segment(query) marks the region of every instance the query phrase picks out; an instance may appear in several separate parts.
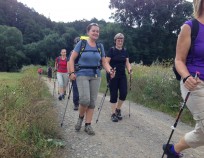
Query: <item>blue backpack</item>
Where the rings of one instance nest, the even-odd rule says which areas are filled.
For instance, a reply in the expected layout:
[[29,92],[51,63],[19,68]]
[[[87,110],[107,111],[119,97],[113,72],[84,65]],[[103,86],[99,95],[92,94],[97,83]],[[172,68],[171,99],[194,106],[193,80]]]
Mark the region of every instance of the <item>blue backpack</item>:
[[[100,66],[90,67],[92,66],[80,66],[78,63],[79,60],[82,54],[82,53],[89,52],[90,50],[86,50],[85,47],[86,49],[87,40],[83,40],[85,39],[81,40],[81,42],[80,51],[78,56],[75,60],[75,66],[78,70],[81,69],[100,69],[102,68],[101,64],[102,65],[101,63]],[[94,52],[98,52],[100,55],[102,59],[102,44],[100,43],[96,43],[97,50],[93,51],[92,49],[91,51]]]

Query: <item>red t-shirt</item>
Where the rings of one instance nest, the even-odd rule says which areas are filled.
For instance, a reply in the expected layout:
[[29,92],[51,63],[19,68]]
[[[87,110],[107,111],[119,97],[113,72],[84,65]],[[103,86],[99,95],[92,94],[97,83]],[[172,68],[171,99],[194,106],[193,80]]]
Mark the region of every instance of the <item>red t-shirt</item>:
[[42,68],[38,68],[38,73],[41,74],[42,74],[43,71]]
[[67,69],[67,58],[64,59],[64,61],[61,57],[57,57],[56,59],[57,67],[57,72],[63,73],[67,73],[68,72]]

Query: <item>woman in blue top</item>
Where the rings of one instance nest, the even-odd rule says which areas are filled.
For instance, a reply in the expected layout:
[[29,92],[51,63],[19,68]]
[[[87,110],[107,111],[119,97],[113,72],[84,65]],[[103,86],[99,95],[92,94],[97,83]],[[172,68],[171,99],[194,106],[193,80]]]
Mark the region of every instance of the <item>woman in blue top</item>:
[[[92,128],[91,125],[92,118],[99,89],[101,80],[101,76],[100,67],[101,63],[105,70],[109,73],[110,73],[111,77],[114,77],[114,73],[112,69],[108,63],[106,62],[104,49],[102,44],[100,44],[100,48],[98,48],[96,41],[99,37],[99,28],[98,24],[94,23],[92,23],[87,26],[87,33],[89,37],[87,41],[83,51],[81,51],[81,45],[84,44],[80,40],[75,47],[71,55],[70,60],[70,77],[71,81],[76,79],[79,93],[79,117],[76,125],[75,126],[75,130],[78,131],[81,129],[82,124],[84,116],[85,115],[86,116],[85,121],[85,132],[86,132],[90,135],[94,135],[95,133]],[[75,60],[78,61],[78,66],[79,64],[78,70],[75,70],[74,66],[75,62]]]
[[[182,26],[181,31],[178,37],[176,51],[175,65],[178,72],[182,78],[180,82],[182,97],[185,98],[189,90],[191,92],[186,104],[188,108],[191,112],[195,121],[196,121],[196,125],[194,130],[190,132],[185,134],[179,141],[176,145],[170,144],[165,152],[168,158],[180,158],[180,152],[188,148],[195,148],[204,145],[204,0],[194,0],[194,17],[198,20],[199,26],[199,31],[197,36],[193,44],[193,49],[189,51],[191,44],[191,37],[192,21],[190,20],[188,21]],[[200,72],[199,78],[194,78],[196,71]],[[162,149],[166,149],[166,145],[164,145]]]
[[[111,67],[117,68],[116,69],[116,74],[115,76],[111,81],[108,74],[107,77],[109,83],[110,91],[110,101],[112,104],[112,111],[111,120],[114,122],[118,122],[118,120],[122,120],[121,109],[123,103],[126,98],[127,94],[127,79],[125,71],[125,69],[126,67],[129,74],[132,73],[131,68],[131,66],[129,62],[129,57],[127,52],[124,48],[123,46],[124,40],[124,35],[121,33],[119,33],[114,36],[115,46],[111,48],[107,55],[107,62],[110,63]],[[118,96],[118,90],[119,92],[119,99]]]

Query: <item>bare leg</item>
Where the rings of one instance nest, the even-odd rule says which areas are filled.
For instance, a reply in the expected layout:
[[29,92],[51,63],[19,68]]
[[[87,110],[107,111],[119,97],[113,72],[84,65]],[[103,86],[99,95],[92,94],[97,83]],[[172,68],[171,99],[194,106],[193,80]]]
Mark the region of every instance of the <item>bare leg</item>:
[[117,105],[117,109],[121,109],[122,105],[124,101],[120,100],[119,100]]
[[64,88],[63,87],[59,87],[59,91],[60,95],[64,94]]
[[89,107],[86,111],[86,118],[85,123],[91,123],[93,115],[94,109],[89,109]]
[[117,107],[117,103],[112,103],[111,107],[112,111],[112,114],[115,113],[116,107]]
[[88,107],[87,107],[80,105],[79,108],[79,116],[82,117],[85,115],[85,111],[86,112]]
[[178,143],[174,145],[174,148],[177,153],[178,153],[188,148],[190,148],[186,142],[185,143],[184,137],[180,139]]

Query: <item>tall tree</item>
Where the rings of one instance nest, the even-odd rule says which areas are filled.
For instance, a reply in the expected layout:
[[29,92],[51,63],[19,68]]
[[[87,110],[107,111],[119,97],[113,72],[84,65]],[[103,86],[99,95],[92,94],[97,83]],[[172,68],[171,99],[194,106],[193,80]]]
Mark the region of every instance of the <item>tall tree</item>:
[[[0,63],[0,71],[10,71],[14,69],[15,68],[20,68],[21,64],[19,66],[20,61],[24,58],[24,55],[21,54],[23,53],[17,50],[22,50],[23,42],[22,33],[17,29],[13,27],[4,26],[0,25]],[[18,51],[18,53],[17,55],[16,53]]]
[[[176,37],[180,29],[180,27],[184,21],[191,17],[192,13],[192,3],[188,2],[184,0],[111,0],[110,8],[116,9],[116,11],[113,15],[116,21],[122,24],[126,27],[133,27],[137,33],[136,37],[133,42],[136,48],[138,56],[144,61],[144,64],[151,64],[154,60],[158,59],[162,59],[173,58],[175,50]],[[129,31],[126,29],[127,33]]]

